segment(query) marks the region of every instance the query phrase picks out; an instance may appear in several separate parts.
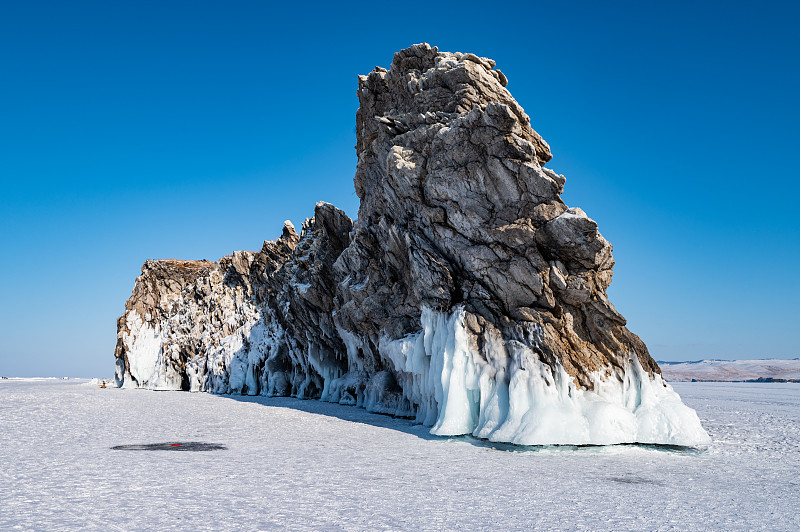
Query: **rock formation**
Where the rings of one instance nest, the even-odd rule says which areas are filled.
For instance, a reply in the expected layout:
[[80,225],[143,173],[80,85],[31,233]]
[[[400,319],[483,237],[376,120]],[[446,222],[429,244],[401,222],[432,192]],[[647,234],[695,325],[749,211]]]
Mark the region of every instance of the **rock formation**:
[[552,158],[548,144],[531,128],[530,119],[505,87],[508,81],[491,60],[470,54],[445,53],[422,43],[396,53],[389,70],[378,68],[358,80],[356,191],[361,201],[356,223],[330,204],[319,203],[299,235],[288,221],[280,238],[256,252],[237,252],[216,262],[163,260],[146,262],[118,323],[117,382],[124,386],[223,393],[285,395],[357,405],[376,412],[415,418],[439,435],[465,434],[519,444],[570,444],[640,442],[693,445],[710,441],[697,417],[661,379],[659,367],[605,295],[612,278],[612,247],[580,208],[568,208],[560,198],[566,179],[543,165]]

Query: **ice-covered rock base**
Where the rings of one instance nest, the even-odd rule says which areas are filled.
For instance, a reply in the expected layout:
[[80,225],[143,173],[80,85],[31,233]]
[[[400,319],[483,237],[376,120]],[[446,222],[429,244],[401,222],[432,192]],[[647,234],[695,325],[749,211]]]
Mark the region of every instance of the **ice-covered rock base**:
[[[328,364],[317,348],[308,350],[308,362],[318,377],[297,378],[297,370],[288,376],[283,369],[270,368],[269,363],[284,348],[278,335],[269,335],[261,321],[249,324],[235,334],[220,339],[219,347],[207,356],[190,360],[183,376],[162,350],[158,332],[133,317],[132,332],[123,339],[131,344],[128,353],[130,374],[117,380],[124,388],[141,386],[155,390],[179,390],[187,378],[189,390],[273,396],[314,397],[309,388],[319,390],[320,400],[362,407],[372,412],[412,418],[431,428],[430,433],[442,436],[471,434],[479,438],[522,445],[647,443],[692,446],[711,443],[694,410],[684,405],[677,394],[658,374],[651,376],[644,371],[636,356],[630,356],[624,369],[610,368],[592,373],[593,389],[580,388],[558,363],[554,370],[529,348],[517,342],[506,343],[496,332],[483,339],[483,352],[477,349],[478,342],[464,325],[465,311],[460,307],[450,314],[422,308],[421,331],[396,340],[385,338],[377,347],[382,358],[391,361],[393,371],[382,371],[370,376],[360,369],[342,373],[336,364]],[[352,361],[358,362],[359,342],[345,336],[344,342]]]
[[497,336],[486,339],[486,357],[479,352],[464,325],[464,310],[460,308],[449,315],[423,308],[421,333],[382,345],[403,380],[404,395],[412,404],[421,405],[417,412],[416,420],[431,426],[431,434],[446,436],[468,434],[493,441],[514,443],[519,445],[653,443],[689,446],[711,443],[695,412],[682,403],[677,393],[656,374],[651,378],[642,368],[637,357],[631,355],[626,369],[595,372],[592,376],[593,390],[581,389],[558,363],[554,369],[540,360],[538,355],[526,346],[512,342],[507,344]]
[[147,260],[117,327],[117,382],[124,387],[309,398],[364,407],[369,411],[414,418],[438,435],[472,434],[480,438],[523,445],[649,443],[691,446],[710,442],[697,417],[661,379],[659,367],[606,296],[613,269],[612,247],[583,209],[567,207],[560,198],[566,179],[547,167],[551,150],[506,88],[507,80],[492,60],[471,54],[446,53],[422,43],[396,53],[390,69],[379,68],[359,78],[355,188],[361,202],[356,222],[331,205],[320,201],[298,234],[288,221],[279,239],[265,243],[259,252],[236,252],[218,261]]

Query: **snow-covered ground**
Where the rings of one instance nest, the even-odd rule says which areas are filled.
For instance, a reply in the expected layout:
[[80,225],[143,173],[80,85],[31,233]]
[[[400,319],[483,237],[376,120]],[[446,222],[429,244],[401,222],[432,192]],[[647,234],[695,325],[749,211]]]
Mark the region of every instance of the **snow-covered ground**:
[[[574,448],[524,448],[491,444],[468,438],[442,438],[429,435],[428,429],[405,420],[372,414],[360,409],[316,401],[106,388],[76,380],[1,380],[0,385],[0,529],[83,529],[94,530],[417,529],[750,530],[800,530],[800,384],[679,383],[674,386],[689,407],[695,408],[714,442],[703,450],[629,446]],[[226,450],[191,452],[111,450],[114,445],[192,441],[223,444]]]
[[666,380],[670,382],[691,381],[695,379],[699,381],[724,381],[729,382],[762,379],[800,379],[800,358],[790,359],[737,360],[733,361],[723,360],[704,360],[692,362],[659,362],[663,374]]

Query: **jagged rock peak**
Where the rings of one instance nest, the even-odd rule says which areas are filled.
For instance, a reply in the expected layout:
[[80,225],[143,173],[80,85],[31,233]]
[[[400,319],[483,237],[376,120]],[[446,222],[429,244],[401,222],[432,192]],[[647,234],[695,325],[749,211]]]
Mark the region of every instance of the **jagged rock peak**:
[[360,108],[357,114],[358,150],[359,156],[367,146],[377,130],[383,129],[392,134],[401,134],[423,125],[441,124],[445,125],[477,108],[483,112],[491,105],[499,127],[510,124],[510,114],[519,125],[518,136],[532,145],[525,147],[542,165],[551,159],[550,147],[531,127],[529,118],[506,89],[506,78],[491,59],[478,57],[473,54],[439,52],[437,48],[424,43],[415,45],[396,53],[389,71],[379,67],[366,76],[360,76],[358,93]]
[[147,261],[118,323],[117,376],[122,386],[304,397],[357,405],[377,412],[412,417],[439,435],[466,434],[520,444],[649,442],[691,445],[709,441],[695,415],[662,380],[658,366],[606,296],[614,264],[611,247],[581,208],[568,208],[560,198],[566,179],[543,165],[552,158],[548,144],[531,128],[530,119],[506,89],[507,81],[492,60],[471,54],[441,52],[424,43],[396,52],[389,70],[378,68],[358,81],[356,192],[361,201],[356,223],[329,203],[319,202],[299,233],[286,221],[280,239],[265,243],[259,252],[237,252],[216,262]]

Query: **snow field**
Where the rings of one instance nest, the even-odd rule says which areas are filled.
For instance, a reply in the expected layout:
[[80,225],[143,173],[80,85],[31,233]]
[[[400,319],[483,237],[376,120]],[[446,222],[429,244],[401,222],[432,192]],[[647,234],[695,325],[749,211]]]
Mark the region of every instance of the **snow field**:
[[[713,442],[701,450],[635,446],[585,447],[517,447],[464,437],[446,438],[433,436],[421,425],[336,404],[291,399],[99,388],[74,381],[0,381],[0,529],[135,530],[420,529],[735,530],[800,530],[800,384],[693,383],[674,385],[688,406],[696,409]],[[190,453],[110,450],[113,445],[195,440],[225,444],[228,450]]]

